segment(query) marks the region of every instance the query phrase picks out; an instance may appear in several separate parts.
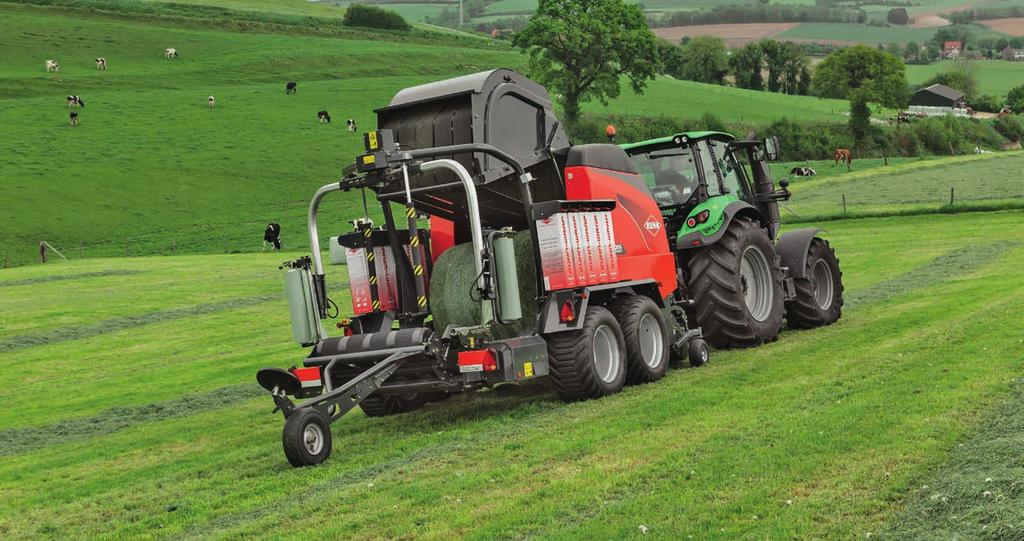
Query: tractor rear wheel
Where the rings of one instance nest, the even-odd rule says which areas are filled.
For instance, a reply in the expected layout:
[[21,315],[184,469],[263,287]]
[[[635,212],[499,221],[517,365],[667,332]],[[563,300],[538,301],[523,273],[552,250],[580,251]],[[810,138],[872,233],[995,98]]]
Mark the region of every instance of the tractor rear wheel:
[[564,401],[576,401],[601,397],[619,392],[625,384],[627,357],[623,334],[618,322],[609,310],[600,306],[591,306],[587,308],[582,328],[578,330],[560,332],[547,336],[550,370],[553,386]]
[[785,304],[786,318],[790,328],[812,328],[831,324],[840,318],[843,299],[842,273],[834,251],[826,240],[814,237],[809,248],[804,278],[793,279],[797,295]]
[[290,464],[294,467],[300,467],[313,465],[321,463],[330,456],[332,448],[332,436],[328,420],[320,411],[310,408],[296,410],[286,420],[282,435],[283,449]]
[[628,384],[653,382],[663,377],[667,370],[669,362],[668,330],[660,309],[649,297],[638,295],[629,295],[615,303],[611,308],[620,324],[623,335],[627,357],[626,367]]
[[688,263],[690,289],[695,305],[694,309],[697,322],[701,327],[705,338],[716,347],[752,347],[776,340],[782,325],[784,302],[781,271],[775,250],[766,230],[757,223],[746,218],[737,218],[730,223],[725,233],[717,243],[694,251]]
[[428,401],[426,397],[420,394],[413,393],[401,395],[381,395],[374,393],[362,400],[359,405],[365,414],[370,417],[376,417],[394,415],[408,412],[416,410],[424,406]]

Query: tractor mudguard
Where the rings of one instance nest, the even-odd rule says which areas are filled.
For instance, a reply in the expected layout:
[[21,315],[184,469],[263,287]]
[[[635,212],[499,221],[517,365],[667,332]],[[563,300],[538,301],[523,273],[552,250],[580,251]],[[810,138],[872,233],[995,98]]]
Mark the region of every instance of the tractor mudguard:
[[[607,284],[597,284],[573,290],[565,290],[552,292],[539,313],[539,333],[543,335],[575,330],[582,328],[585,313],[591,301],[596,299],[596,304],[601,304],[611,296],[617,294],[640,294],[650,297],[661,308],[665,308],[665,300],[660,298],[657,281],[652,280],[634,280]],[[572,312],[577,316],[570,321],[564,322],[560,320],[560,313],[566,302],[573,304]]]
[[727,195],[712,198],[694,208],[687,217],[695,217],[706,210],[711,213],[705,222],[699,223],[693,228],[684,223],[676,239],[676,250],[684,250],[713,244],[719,240],[727,229],[733,218],[739,213],[750,214],[758,217],[759,221],[764,222],[756,207],[731,195]]
[[806,274],[806,262],[808,251],[813,240],[822,229],[818,228],[805,228],[787,232],[780,236],[776,246],[776,252],[781,258],[781,266],[788,268],[786,278],[804,278]]

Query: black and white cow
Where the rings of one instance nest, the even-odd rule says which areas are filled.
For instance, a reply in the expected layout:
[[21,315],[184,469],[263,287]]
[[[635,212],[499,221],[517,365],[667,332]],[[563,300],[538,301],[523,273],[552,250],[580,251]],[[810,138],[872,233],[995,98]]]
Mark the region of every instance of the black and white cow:
[[213,97],[212,95],[208,97],[208,107],[212,110],[215,106],[216,101],[214,95]]
[[178,58],[178,53],[176,49],[177,48],[166,48],[165,51],[165,58],[170,59]]
[[73,111],[72,110],[69,114],[69,116],[70,122],[73,127],[77,125],[79,116],[77,112]]
[[84,108],[85,106],[84,102],[80,96],[76,95],[68,95],[66,99],[67,104],[69,109],[73,106],[81,107]]
[[281,226],[277,223],[269,223],[264,231],[263,244],[264,249],[266,249],[267,244],[270,243],[275,251],[281,250],[282,245],[281,242]]
[[49,74],[49,72],[59,72],[60,70],[59,65],[57,61],[52,59],[48,59],[45,63],[46,70]]
[[102,57],[98,57],[95,61],[97,70],[106,70],[107,68],[107,64],[106,59]]
[[358,132],[357,131],[358,127],[357,129],[356,120],[350,118],[346,120],[347,130],[352,133]]
[[800,177],[807,177],[816,175],[816,172],[813,168],[804,166],[799,166],[791,169],[790,174]]
[[331,119],[329,114],[326,110],[322,110],[317,113],[318,122],[323,123],[330,123]]
[[295,82],[288,82],[286,85],[286,94],[292,94],[296,93],[297,89],[297,83]]

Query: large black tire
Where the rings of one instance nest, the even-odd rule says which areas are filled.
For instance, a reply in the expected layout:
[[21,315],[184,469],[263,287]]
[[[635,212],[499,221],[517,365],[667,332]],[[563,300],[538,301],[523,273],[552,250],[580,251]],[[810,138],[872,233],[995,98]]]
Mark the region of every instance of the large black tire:
[[553,386],[564,401],[576,401],[601,397],[620,392],[625,383],[627,358],[624,339],[618,322],[610,311],[600,306],[589,306],[581,329],[557,333],[547,336],[550,370]]
[[367,416],[372,417],[389,416],[408,412],[416,410],[424,406],[428,400],[424,395],[415,393],[403,395],[379,395],[374,393],[364,399],[359,403],[360,407]]
[[286,420],[282,435],[282,441],[284,452],[290,464],[294,467],[302,467],[322,463],[330,456],[332,448],[332,436],[328,420],[323,414],[313,408],[305,408],[292,413]]
[[832,324],[840,318],[843,302],[843,292],[842,273],[834,251],[826,240],[815,237],[812,241],[808,251],[805,278],[793,279],[797,295],[785,303],[787,325],[792,328],[812,328]]
[[669,365],[670,335],[660,309],[655,302],[648,297],[640,295],[629,295],[616,302],[611,308],[621,327],[627,356],[626,371],[626,383],[631,384],[653,382],[663,377]]
[[[695,303],[695,319],[702,329],[704,338],[717,348],[752,347],[776,340],[782,326],[784,310],[782,275],[777,255],[766,230],[757,223],[746,218],[737,218],[732,221],[719,241],[712,245],[694,250],[688,262],[690,292]],[[746,258],[748,271],[740,269]]]

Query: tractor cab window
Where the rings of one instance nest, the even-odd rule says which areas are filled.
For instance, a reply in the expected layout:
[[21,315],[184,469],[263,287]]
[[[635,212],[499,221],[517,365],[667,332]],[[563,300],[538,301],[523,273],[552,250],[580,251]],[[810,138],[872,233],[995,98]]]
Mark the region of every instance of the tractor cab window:
[[735,154],[729,151],[728,143],[720,141],[712,141],[711,146],[714,156],[725,187],[729,192],[742,199],[746,199],[751,193],[748,180],[742,164],[736,158]]
[[699,183],[695,166],[689,149],[674,147],[633,156],[634,163],[650,189],[660,208],[664,208],[684,205],[697,190]]

